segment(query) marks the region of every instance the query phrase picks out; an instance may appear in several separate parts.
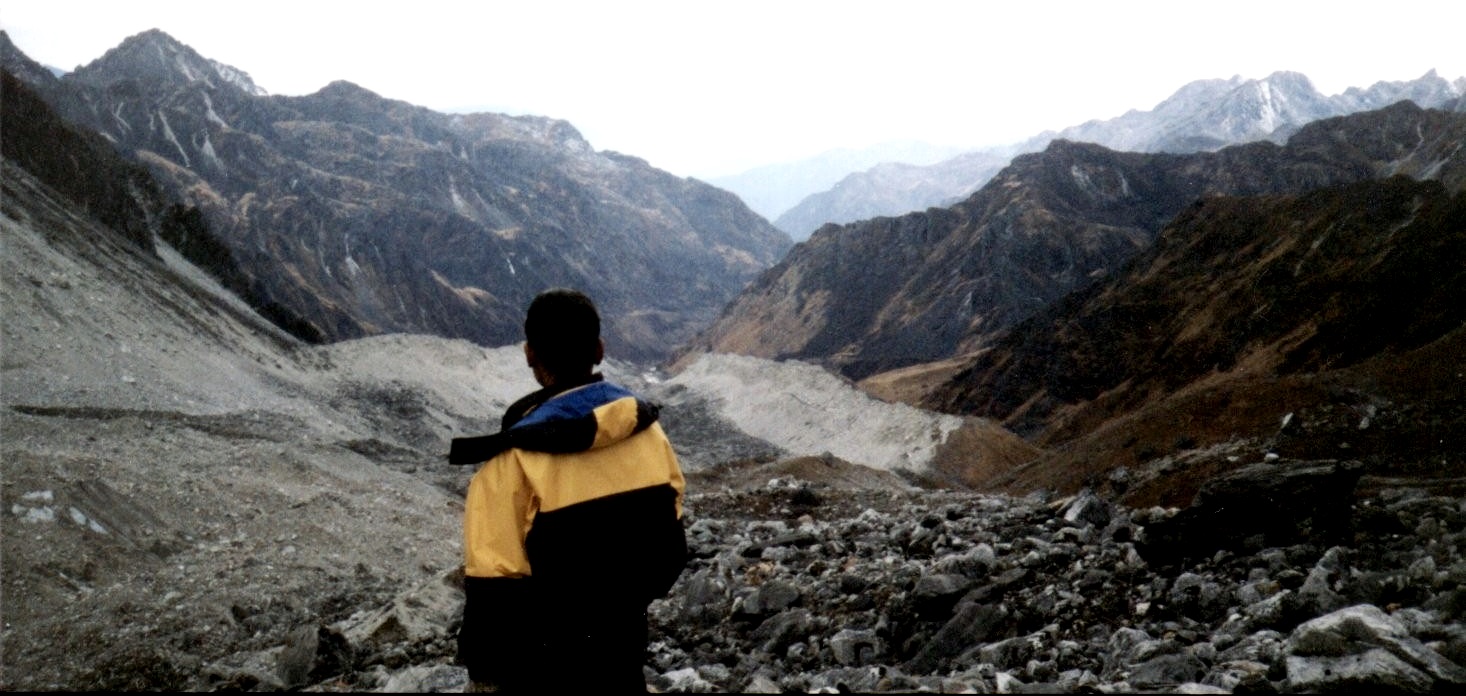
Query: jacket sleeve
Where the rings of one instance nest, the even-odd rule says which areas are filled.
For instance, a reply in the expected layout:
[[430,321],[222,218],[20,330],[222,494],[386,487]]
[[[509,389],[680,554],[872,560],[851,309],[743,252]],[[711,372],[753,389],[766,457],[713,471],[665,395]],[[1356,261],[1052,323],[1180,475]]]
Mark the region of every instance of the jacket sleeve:
[[458,662],[467,668],[473,681],[512,689],[521,687],[535,669],[536,623],[528,611],[537,604],[531,594],[536,590],[529,577],[530,567],[522,544],[537,505],[514,452],[504,452],[484,464],[471,481],[465,503],[464,526],[465,564],[463,621],[458,634]]
[[487,578],[525,577],[530,574],[530,565],[524,550],[524,541],[539,506],[539,502],[519,463],[519,453],[513,449],[502,453],[485,463],[471,480],[465,501],[464,530],[465,576]]

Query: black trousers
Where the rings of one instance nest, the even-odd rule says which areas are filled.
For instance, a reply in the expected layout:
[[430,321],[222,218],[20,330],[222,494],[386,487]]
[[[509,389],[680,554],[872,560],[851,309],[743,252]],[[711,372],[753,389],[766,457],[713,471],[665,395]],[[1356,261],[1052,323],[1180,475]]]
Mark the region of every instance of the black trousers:
[[603,593],[587,598],[583,587],[578,591],[553,591],[544,585],[523,580],[467,578],[463,625],[459,631],[458,661],[469,668],[470,678],[478,686],[492,686],[503,692],[543,692],[553,686],[605,693],[646,693],[644,671],[648,638],[647,600],[623,599]]
[[647,693],[644,670],[648,637],[646,604],[615,607],[566,607],[567,611],[556,611],[544,635],[547,683],[574,689],[607,693]]

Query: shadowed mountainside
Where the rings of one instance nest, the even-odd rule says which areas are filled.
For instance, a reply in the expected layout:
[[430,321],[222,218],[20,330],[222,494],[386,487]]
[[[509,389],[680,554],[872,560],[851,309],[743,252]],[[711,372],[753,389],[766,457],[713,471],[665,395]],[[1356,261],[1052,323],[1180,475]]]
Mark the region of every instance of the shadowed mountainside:
[[434,113],[340,81],[304,97],[267,97],[243,72],[204,58],[160,31],[132,36],[104,56],[59,80],[36,77],[35,89],[72,122],[96,130],[154,173],[168,192],[200,210],[214,239],[229,251],[240,278],[224,280],[257,307],[278,306],[299,319],[285,326],[308,340],[333,340],[396,331],[429,333],[495,345],[517,341],[519,313],[535,293],[552,285],[576,285],[595,295],[613,319],[607,335],[610,353],[626,359],[655,360],[710,319],[752,276],[775,261],[790,241],[726,191],[662,172],[633,157],[596,151],[567,123],[546,118]]
[[[1453,193],[1439,182],[1396,177],[1290,195],[1212,198],[1195,203],[1169,225],[1155,246],[1116,274],[1018,325],[928,397],[926,406],[994,418],[1053,452],[1035,464],[993,479],[1026,486],[1074,487],[1123,466],[1147,465],[1164,455],[1247,441],[1247,452],[1270,451],[1302,459],[1348,454],[1372,466],[1370,474],[1457,478],[1466,473],[1460,436],[1466,429],[1466,382],[1460,371],[1466,315],[1466,197],[1458,177]],[[1236,451],[1191,456],[1188,466],[1211,473]],[[1188,499],[1185,487],[1164,491],[1167,500]]]
[[1459,145],[1466,130],[1466,115],[1422,109],[1404,101],[1386,109],[1316,122],[1302,129],[1285,147],[1261,142],[1190,155],[1120,153],[1095,145],[1058,141],[1041,153],[1022,156],[980,191],[955,207],[822,229],[751,284],[692,345],[690,351],[733,352],[778,359],[793,358],[820,362],[855,378],[980,350],[1011,326],[1114,270],[1152,242],[1164,224],[1195,201],[1208,196],[1297,192],[1402,173],[1458,185],[1465,166]]

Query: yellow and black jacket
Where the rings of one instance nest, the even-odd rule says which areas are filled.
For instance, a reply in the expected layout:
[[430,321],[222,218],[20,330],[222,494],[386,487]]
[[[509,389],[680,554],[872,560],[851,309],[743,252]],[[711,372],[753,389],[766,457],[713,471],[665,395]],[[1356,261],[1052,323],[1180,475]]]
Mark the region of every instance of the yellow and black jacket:
[[673,449],[657,421],[658,407],[595,375],[589,383],[562,390],[548,389],[533,393],[508,408],[499,434],[453,440],[449,462],[463,464],[484,463],[469,484],[464,513],[465,595],[464,621],[459,637],[459,656],[477,681],[505,681],[500,665],[524,662],[535,631],[553,631],[569,612],[593,612],[620,607],[641,608],[668,591],[686,564],[687,550],[681,519],[684,480]]

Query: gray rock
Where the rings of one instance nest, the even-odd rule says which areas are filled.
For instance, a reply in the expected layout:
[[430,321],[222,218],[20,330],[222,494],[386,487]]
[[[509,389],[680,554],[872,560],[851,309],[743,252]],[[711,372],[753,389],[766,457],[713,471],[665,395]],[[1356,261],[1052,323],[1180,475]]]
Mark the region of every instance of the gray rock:
[[772,578],[756,588],[743,599],[737,610],[741,614],[763,616],[774,614],[798,603],[801,596],[799,589],[790,582]]
[[987,642],[1004,630],[1009,618],[1008,612],[999,605],[964,604],[959,606],[955,615],[929,640],[922,646],[913,658],[904,665],[906,671],[916,673],[931,673],[944,661],[959,654],[971,646]]
[[885,656],[884,642],[870,629],[843,629],[830,639],[829,643],[834,656],[838,663],[845,666],[856,666],[870,664]]
[[1367,689],[1409,692],[1425,692],[1431,690],[1434,681],[1427,675],[1383,648],[1371,648],[1361,653],[1338,656],[1307,656],[1289,655],[1286,660],[1288,682],[1293,691],[1308,692],[1350,691],[1360,689]]
[[755,630],[752,636],[758,644],[758,649],[769,654],[781,654],[795,643],[805,640],[811,632],[813,622],[810,612],[805,609],[796,609],[782,612],[767,619]]
[[286,643],[278,655],[276,673],[287,688],[303,686],[334,674],[339,674],[352,665],[352,651],[345,637],[336,629],[324,626],[309,625],[299,627],[288,635]]
[[1046,638],[1041,632],[1027,635],[1014,637],[983,645],[976,649],[976,657],[981,662],[993,665],[1001,670],[1014,671],[1023,667],[1042,650],[1046,642]]
[[1251,660],[1231,660],[1214,665],[1202,679],[1201,683],[1231,692],[1240,690],[1257,691],[1261,685],[1266,683],[1270,665],[1265,663]]
[[[1141,553],[1151,562],[1165,567],[1212,556],[1218,549],[1242,549],[1260,539],[1264,544],[1275,545],[1304,541],[1333,544],[1348,538],[1354,491],[1363,469],[1359,462],[1274,462],[1249,465],[1205,482],[1190,507],[1167,519],[1148,524]],[[1258,509],[1269,510],[1266,515],[1255,514]]]
[[[1423,678],[1427,684],[1466,685],[1466,670],[1440,655],[1409,634],[1402,622],[1371,605],[1356,605],[1313,619],[1299,626],[1288,639],[1290,681],[1297,685],[1301,679],[1310,684],[1323,679],[1329,687],[1343,669],[1352,684],[1413,684]],[[1389,655],[1389,660],[1376,653],[1381,651]],[[1294,677],[1295,668],[1300,676]]]
[[1222,694],[1231,693],[1231,691],[1210,685],[1192,682],[1179,685],[1174,689],[1174,693],[1181,694]]
[[918,614],[924,617],[936,618],[950,616],[953,607],[972,585],[972,581],[964,575],[945,573],[933,573],[921,576],[916,582],[911,592],[912,601]]
[[1138,689],[1147,690],[1173,690],[1179,685],[1201,680],[1206,675],[1206,665],[1194,655],[1183,653],[1159,655],[1131,667],[1128,681]]
[[456,693],[463,692],[469,681],[466,668],[450,665],[415,665],[390,676],[380,691],[390,693]]
[[726,581],[711,568],[705,568],[684,576],[679,586],[680,591],[676,597],[676,605],[680,611],[678,619],[694,625],[712,625],[726,617],[730,610],[731,601],[730,590]]
[[[948,691],[1025,693],[1162,691],[1187,693],[1316,691],[1374,686],[1397,690],[1445,690],[1466,682],[1450,656],[1466,655],[1466,631],[1447,607],[1466,576],[1459,543],[1443,538],[1420,544],[1414,536],[1389,537],[1365,547],[1294,544],[1248,553],[1224,550],[1170,571],[1132,559],[1135,547],[1091,526],[1068,524],[1041,498],[1001,499],[976,496],[963,506],[926,498],[800,524],[817,543],[800,546],[783,520],[742,521],[736,514],[723,519],[700,507],[706,545],[668,598],[653,604],[652,683],[661,691]],[[422,631],[385,630],[392,622],[366,621],[376,639],[362,643],[399,658],[447,631],[407,611],[416,602],[394,602],[396,620],[423,623]],[[1411,594],[1387,587],[1383,596],[1414,602],[1389,614],[1369,605],[1317,615],[1331,603],[1360,593],[1362,580],[1381,572],[1393,573]],[[1450,519],[1443,501],[1424,495],[1402,508],[1420,518]],[[380,689],[390,678],[378,664],[379,676],[363,674],[350,684],[359,689]],[[214,666],[224,685],[251,689],[253,682]],[[1117,508],[1110,519],[1166,519],[1166,511],[1136,517]],[[753,543],[764,543],[760,561],[742,555]],[[913,550],[908,542],[919,534],[931,548]]]
[[1089,489],[1084,489],[1062,509],[1060,516],[1066,523],[1090,526],[1102,528],[1109,524],[1112,515],[1109,504]]
[[777,694],[783,691],[779,684],[766,674],[762,673],[758,673],[752,676],[747,683],[741,690],[742,693],[763,694]]

